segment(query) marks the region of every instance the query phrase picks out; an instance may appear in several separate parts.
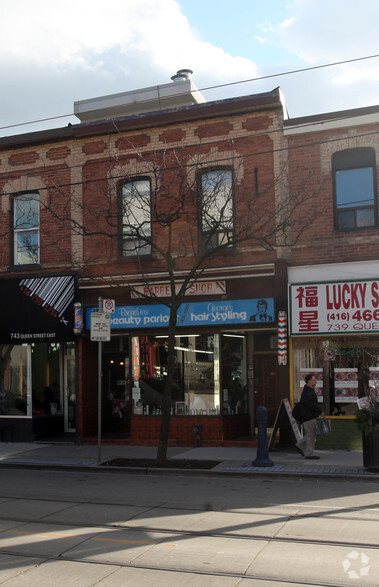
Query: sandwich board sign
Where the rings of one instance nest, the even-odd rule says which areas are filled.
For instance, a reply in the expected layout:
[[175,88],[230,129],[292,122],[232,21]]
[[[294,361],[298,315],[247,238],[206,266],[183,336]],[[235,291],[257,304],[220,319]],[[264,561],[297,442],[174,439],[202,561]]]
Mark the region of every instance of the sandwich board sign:
[[280,421],[283,414],[286,413],[288,417],[289,421],[297,442],[303,437],[298,426],[297,422],[292,414],[292,409],[289,400],[285,398],[281,400],[275,420],[268,446],[268,449],[271,450],[273,446],[276,434],[279,427]]

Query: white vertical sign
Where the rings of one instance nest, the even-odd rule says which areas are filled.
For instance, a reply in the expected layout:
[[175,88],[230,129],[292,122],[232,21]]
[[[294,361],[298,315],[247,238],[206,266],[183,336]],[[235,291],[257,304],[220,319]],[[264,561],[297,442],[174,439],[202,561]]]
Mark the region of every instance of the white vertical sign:
[[109,313],[97,312],[91,312],[91,324],[90,337],[91,341],[103,342],[110,341],[111,337],[111,319]]

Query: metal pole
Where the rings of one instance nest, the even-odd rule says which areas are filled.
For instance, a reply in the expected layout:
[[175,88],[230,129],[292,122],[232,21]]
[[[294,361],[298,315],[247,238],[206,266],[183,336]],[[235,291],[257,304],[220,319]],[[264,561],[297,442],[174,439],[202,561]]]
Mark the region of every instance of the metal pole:
[[102,439],[101,440],[102,417],[102,342],[98,340],[98,465],[101,461],[101,445]]
[[[102,414],[102,342],[98,340],[98,465],[101,461],[101,444]],[[99,297],[98,302],[98,311],[101,312],[102,310],[102,299],[103,298]]]
[[253,466],[264,467],[270,467],[274,465],[274,464],[269,457],[267,437],[267,430],[268,412],[266,407],[261,406],[257,408],[256,414],[256,418],[258,426],[258,437],[257,458],[252,462]]

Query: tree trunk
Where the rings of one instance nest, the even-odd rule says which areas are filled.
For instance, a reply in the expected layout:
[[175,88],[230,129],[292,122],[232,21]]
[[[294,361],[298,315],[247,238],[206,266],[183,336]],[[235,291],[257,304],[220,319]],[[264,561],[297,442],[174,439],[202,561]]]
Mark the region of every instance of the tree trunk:
[[177,312],[178,304],[173,303],[170,309],[170,315],[168,331],[168,371],[164,389],[164,395],[162,409],[162,417],[157,454],[157,461],[160,463],[164,462],[167,458],[167,453],[169,436],[171,413],[172,389],[174,376],[176,355],[175,352],[175,335],[177,319]]

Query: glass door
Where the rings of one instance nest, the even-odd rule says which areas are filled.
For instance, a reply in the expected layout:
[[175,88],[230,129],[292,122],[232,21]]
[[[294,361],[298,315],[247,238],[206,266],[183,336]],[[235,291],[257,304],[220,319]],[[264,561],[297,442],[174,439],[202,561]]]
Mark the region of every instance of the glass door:
[[[76,411],[77,407],[76,396],[77,398],[76,389],[75,364],[75,358],[74,349],[72,349],[72,354],[65,354],[64,359],[64,432],[76,432]],[[71,351],[71,349],[67,349],[67,353]]]

